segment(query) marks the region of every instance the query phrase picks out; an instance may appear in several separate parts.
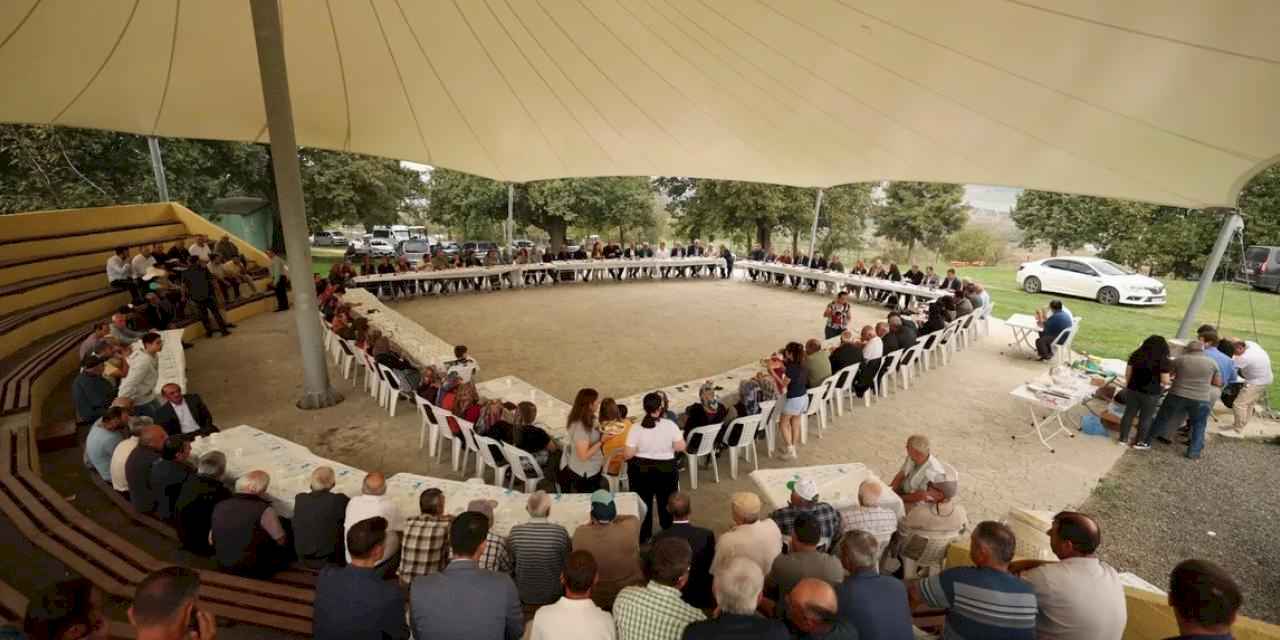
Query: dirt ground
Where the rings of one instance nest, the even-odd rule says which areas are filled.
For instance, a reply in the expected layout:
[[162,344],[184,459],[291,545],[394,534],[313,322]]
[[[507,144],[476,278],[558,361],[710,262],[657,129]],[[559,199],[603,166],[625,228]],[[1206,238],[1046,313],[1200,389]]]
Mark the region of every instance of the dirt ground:
[[[464,341],[481,362],[481,379],[516,374],[568,401],[579,386],[590,385],[619,396],[722,371],[750,361],[788,341],[820,336],[824,297],[746,283],[710,281],[576,285],[409,301],[396,306],[449,341]],[[1084,436],[1055,442],[1057,453],[1051,453],[1034,440],[1010,438],[1028,431],[1026,407],[1008,395],[1013,387],[1044,372],[1044,366],[1006,353],[1010,339],[1002,324],[992,323],[993,335],[889,398],[835,419],[823,439],[812,438],[795,463],[761,457],[761,467],[787,467],[861,461],[887,480],[900,467],[906,436],[918,432],[930,434],[936,455],[955,466],[961,474],[961,497],[972,519],[1001,518],[1012,507],[1053,510],[1081,504],[1122,452],[1108,440]],[[222,427],[247,424],[293,439],[319,454],[364,469],[454,477],[446,464],[437,463],[416,447],[421,423],[413,407],[403,401],[392,419],[369,396],[332,373],[335,386],[348,397],[339,407],[309,413],[293,408],[302,383],[292,313],[268,314],[244,321],[232,337],[201,340],[187,355],[191,388],[203,394]],[[729,527],[728,498],[733,491],[754,489],[746,472],[731,480],[723,463],[720,484],[704,473],[694,495],[695,519],[719,531]],[[884,317],[880,308],[855,305],[855,324]]]

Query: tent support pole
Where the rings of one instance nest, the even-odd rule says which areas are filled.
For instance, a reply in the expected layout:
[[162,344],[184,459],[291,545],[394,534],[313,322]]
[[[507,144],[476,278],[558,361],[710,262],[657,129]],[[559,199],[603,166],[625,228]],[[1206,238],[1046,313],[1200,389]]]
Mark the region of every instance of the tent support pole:
[[820,187],[817,191],[814,216],[811,228],[808,258],[811,266],[815,259],[814,253],[816,246],[816,235],[821,207],[825,190]]
[[160,146],[156,137],[152,136],[147,137],[154,178],[156,185],[160,202],[169,202],[170,199]]
[[293,123],[280,15],[277,0],[250,0],[254,31],[272,154],[272,161],[282,226],[289,267],[294,283],[294,311],[303,363],[303,396],[296,402],[299,409],[320,409],[338,404],[344,398],[330,385],[315,291],[311,283],[312,264],[301,181],[298,154]]
[[[507,249],[513,253],[514,233],[514,217],[513,212],[514,184],[508,184],[507,231]],[[514,261],[514,254],[512,258]]]
[[1244,223],[1237,210],[1223,208],[1216,211],[1227,213],[1209,257],[1205,265],[1191,301],[1179,326],[1176,337],[1183,340],[1188,339],[1200,308],[1217,272],[1228,245],[1237,230],[1243,228]]

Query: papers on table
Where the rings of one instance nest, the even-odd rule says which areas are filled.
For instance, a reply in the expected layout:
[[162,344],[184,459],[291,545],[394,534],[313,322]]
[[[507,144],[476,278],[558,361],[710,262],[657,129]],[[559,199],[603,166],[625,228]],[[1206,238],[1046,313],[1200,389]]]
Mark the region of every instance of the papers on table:
[[[266,496],[280,515],[292,518],[296,495],[310,490],[310,475],[319,465],[334,468],[337,481],[333,491],[351,496],[360,495],[366,472],[316,455],[304,446],[244,424],[193,440],[192,453],[198,456],[217,449],[227,455],[227,478],[234,480],[253,470],[264,470],[271,476]],[[493,499],[498,503],[495,509],[495,529],[504,536],[515,524],[529,520],[526,510],[527,494],[500,487],[470,481],[464,482],[402,472],[387,479],[387,493],[399,507],[403,520],[420,514],[418,498],[423,490],[434,487],[444,491],[447,512],[456,514],[464,511],[472,499]],[[590,494],[567,494],[554,497],[550,519],[563,525],[571,534],[576,527],[589,519]],[[639,515],[642,507],[635,493],[619,493],[615,498],[620,514]]]
[[[184,329],[172,329],[159,332],[162,336],[163,345],[162,349],[157,355],[158,378],[155,392],[159,394],[163,386],[170,383],[178,384],[185,394],[187,387],[185,352],[182,345]],[[135,343],[140,347],[141,341]]]
[[810,479],[817,483],[819,490],[819,499],[839,509],[858,505],[858,488],[864,480],[875,479],[881,483],[880,506],[891,509],[901,519],[905,514],[905,507],[900,497],[862,463],[847,463],[832,465],[825,465],[772,469],[762,469],[751,472],[750,477],[764,500],[765,508],[772,511],[788,504],[791,492],[786,483],[802,478]]

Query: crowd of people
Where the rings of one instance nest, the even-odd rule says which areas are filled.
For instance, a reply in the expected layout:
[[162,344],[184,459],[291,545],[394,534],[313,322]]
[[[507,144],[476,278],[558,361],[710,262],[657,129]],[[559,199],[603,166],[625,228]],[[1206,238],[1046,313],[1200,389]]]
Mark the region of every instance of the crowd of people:
[[[987,520],[969,528],[962,507],[956,504],[957,475],[931,452],[927,436],[909,438],[903,465],[888,486],[906,506],[905,518],[884,505],[878,479],[862,483],[857,505],[838,508],[823,500],[816,482],[803,476],[791,484],[790,504],[767,514],[757,493],[735,493],[728,505],[734,525],[720,535],[698,524],[690,495],[674,491],[665,501],[672,522],[647,540],[636,517],[620,514],[613,495],[603,489],[592,493],[589,520],[571,531],[548,519],[557,501],[543,490],[527,495],[528,520],[498,526],[491,501],[475,500],[458,514],[439,488],[427,488],[418,496],[421,514],[403,521],[385,494],[385,478],[376,472],[366,476],[361,495],[350,499],[332,492],[333,470],[322,467],[312,472],[312,492],[298,496],[291,526],[262,498],[270,479],[259,470],[239,478],[233,494],[218,482],[226,459],[214,451],[199,460],[200,482],[184,485],[178,495],[200,494],[214,557],[222,569],[261,576],[260,569],[280,567],[288,546],[319,572],[313,606],[313,635],[320,639],[474,639],[561,638],[641,640],[772,638],[903,640],[914,638],[913,615],[944,610],[943,638],[1051,638],[1061,640],[1119,640],[1129,615],[1118,572],[1099,558],[1103,531],[1090,516],[1069,510],[1054,515],[1047,539],[1057,562],[1014,560],[1017,539],[1007,525]],[[198,607],[198,572],[169,566],[141,581],[128,616],[140,638],[214,638],[216,620]],[[1183,638],[1227,638],[1244,598],[1226,571],[1203,560],[1187,560],[1172,570],[1168,598]],[[84,580],[61,583],[32,601],[21,631],[10,629],[7,636],[37,639],[105,638],[102,596]],[[909,562],[921,536],[967,532],[971,565],[920,574]],[[187,502],[178,519],[195,518]]]

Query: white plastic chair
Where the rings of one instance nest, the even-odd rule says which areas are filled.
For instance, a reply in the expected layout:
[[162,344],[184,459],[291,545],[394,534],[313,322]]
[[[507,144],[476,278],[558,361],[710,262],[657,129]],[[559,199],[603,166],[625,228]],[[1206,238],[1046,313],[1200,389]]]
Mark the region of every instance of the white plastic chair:
[[761,413],[734,419],[726,428],[726,436],[725,441],[729,451],[730,459],[730,474],[733,479],[737,479],[738,457],[740,450],[747,460],[751,461],[755,470],[759,469],[758,452],[756,446],[756,437],[763,425],[765,414]]
[[524,493],[530,493],[536,491],[538,483],[543,480],[544,476],[541,466],[537,462],[533,455],[510,444],[501,443],[503,453],[510,466],[510,484],[513,489],[517,480],[524,482]]
[[772,457],[775,446],[777,431],[777,426],[781,415],[782,403],[775,400],[759,402],[759,411],[760,415],[764,416],[761,427],[765,435],[766,443],[766,452],[769,457]]
[[805,412],[800,415],[801,435],[800,440],[801,444],[807,444],[808,426],[808,420],[810,415],[818,415],[818,437],[822,437],[822,433],[827,427],[827,405],[829,391],[833,382],[833,378],[827,378],[823,382],[807,391],[807,406]]
[[[379,400],[381,393],[381,375],[377,368],[378,366],[372,356],[366,351],[360,351],[357,355],[362,359],[366,372],[365,389],[369,392],[371,397]],[[381,401],[378,406],[382,406]]]
[[957,319],[960,326],[956,333],[957,341],[955,347],[957,352],[962,349],[968,349],[971,345],[973,339],[972,332],[974,331],[976,316],[976,312]]
[[483,478],[482,474],[484,461],[481,457],[480,448],[477,442],[477,435],[474,430],[474,424],[454,416],[454,422],[459,426],[459,435],[464,445],[461,464],[459,471],[466,475],[467,471],[467,458],[471,455],[475,455],[475,471],[473,477]]
[[383,383],[380,404],[388,409],[391,417],[395,417],[398,401],[402,396],[408,398],[413,391],[401,373],[384,365],[378,364],[378,369]]
[[918,342],[910,348],[902,350],[902,354],[897,365],[896,370],[897,374],[901,381],[904,390],[909,390],[910,379],[915,376],[915,370],[917,366],[923,366],[921,354],[923,349],[923,344]]
[[981,317],[979,318],[978,329],[978,333],[980,337],[985,337],[990,335],[990,319],[994,312],[995,302],[991,301],[983,308]]
[[413,395],[413,400],[419,413],[421,421],[419,449],[421,449],[427,444],[429,435],[434,437],[430,440],[432,447],[428,454],[432,454],[436,452],[436,435],[430,431],[434,430],[438,432],[441,427],[430,408],[430,402],[415,392]]
[[462,423],[471,426],[468,422],[433,404],[427,403],[426,408],[438,426],[438,437],[434,446],[437,462],[442,452],[444,441],[448,440],[451,444],[451,468],[455,473],[465,468],[466,459],[468,451],[465,439],[460,435],[455,435],[451,425],[458,425],[458,432],[462,433]]
[[698,457],[709,456],[712,462],[715,481],[719,483],[718,463],[714,454],[716,437],[724,423],[717,423],[695,428],[689,431],[686,437],[686,441],[689,445],[685,452],[686,454],[692,489],[697,489]]
[[937,348],[940,343],[940,339],[945,331],[945,329],[926,334],[918,344],[921,349],[920,355],[922,360],[921,365],[923,371],[927,371],[932,368],[932,358]]
[[484,479],[486,468],[494,468],[494,485],[499,486],[504,486],[507,474],[511,467],[505,458],[500,462],[495,456],[495,452],[503,453],[502,444],[495,439],[472,432],[478,451],[477,477]]
[[902,350],[897,350],[883,356],[881,360],[881,365],[879,370],[873,380],[873,391],[881,398],[887,397],[889,389],[893,388],[894,382],[893,378],[896,374],[897,364],[902,354]]
[[1054,362],[1061,364],[1069,364],[1071,357],[1071,346],[1075,336],[1078,331],[1079,326],[1078,322],[1065,330],[1053,341],[1052,347]]
[[356,360],[355,347],[351,342],[340,337],[336,337],[336,343],[339,349],[339,353],[336,365],[343,379],[350,381],[354,362]]
[[843,416],[843,406],[846,398],[848,398],[851,412],[853,407],[852,400],[853,383],[862,363],[855,363],[835,373],[834,376],[835,380],[833,384],[831,393],[837,416]]

